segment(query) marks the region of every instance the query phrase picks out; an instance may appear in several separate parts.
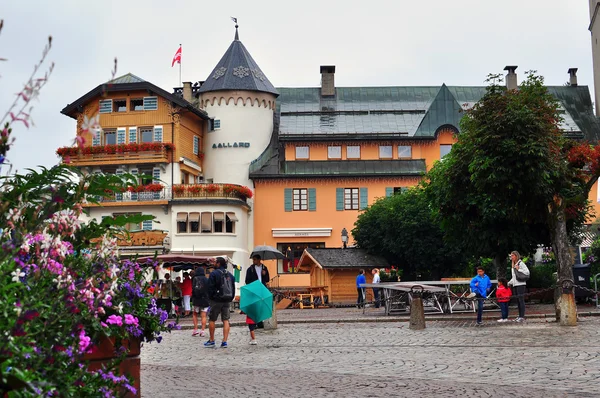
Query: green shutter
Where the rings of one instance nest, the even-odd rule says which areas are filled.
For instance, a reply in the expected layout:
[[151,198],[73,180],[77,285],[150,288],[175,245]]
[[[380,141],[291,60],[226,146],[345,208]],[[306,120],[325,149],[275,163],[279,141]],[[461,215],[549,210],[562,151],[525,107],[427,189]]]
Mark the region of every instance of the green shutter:
[[336,210],[339,211],[343,211],[344,209],[344,188],[336,188]]
[[360,188],[359,199],[359,209],[361,209],[362,210],[367,208],[368,204],[368,188],[364,187],[362,188]]
[[316,211],[316,188],[308,188],[308,210],[311,211]]
[[388,197],[393,196],[394,190],[394,188],[392,187],[386,187],[386,197]]
[[292,201],[292,188],[285,188],[284,191],[284,207],[286,212],[290,212],[293,210]]
[[407,192],[409,188],[407,187],[401,187],[401,193]]

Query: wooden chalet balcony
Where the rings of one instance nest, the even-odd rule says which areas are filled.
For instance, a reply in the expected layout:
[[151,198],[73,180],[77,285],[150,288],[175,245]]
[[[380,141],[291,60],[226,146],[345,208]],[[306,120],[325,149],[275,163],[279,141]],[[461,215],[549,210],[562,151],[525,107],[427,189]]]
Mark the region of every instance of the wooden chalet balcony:
[[235,184],[179,184],[172,187],[172,200],[187,200],[223,198],[230,198],[239,199],[245,202],[247,199],[251,198],[253,194],[252,190],[247,187]]
[[146,186],[142,186],[120,193],[110,193],[105,196],[96,198],[98,204],[94,203],[90,200],[82,205],[86,207],[103,206],[107,207],[120,206],[145,205],[160,205],[167,204],[171,201],[184,200],[190,201],[213,199],[237,199],[246,203],[247,199],[252,197],[253,193],[248,187],[235,184],[182,184],[162,187],[158,184],[151,184]]
[[169,143],[144,143],[140,144],[127,144],[83,147],[85,148],[70,147],[58,148],[57,153],[62,159],[63,163],[75,166],[96,166],[116,164],[145,164],[168,163],[171,161],[172,151],[175,147]]

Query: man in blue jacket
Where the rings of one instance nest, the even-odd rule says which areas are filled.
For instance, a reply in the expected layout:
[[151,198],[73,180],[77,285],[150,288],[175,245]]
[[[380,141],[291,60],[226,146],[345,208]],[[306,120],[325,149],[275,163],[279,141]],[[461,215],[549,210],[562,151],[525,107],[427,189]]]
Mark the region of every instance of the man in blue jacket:
[[472,293],[467,297],[471,298],[476,296],[478,300],[477,325],[481,325],[483,324],[482,320],[484,301],[491,289],[492,285],[491,281],[487,275],[482,267],[477,267],[477,275],[471,280],[470,284],[470,288]]
[[360,285],[362,285],[366,283],[366,278],[364,274],[364,269],[360,269],[359,273],[356,279],[357,291],[358,295],[357,302],[357,306],[358,308],[362,308],[364,307],[365,295],[365,288]]

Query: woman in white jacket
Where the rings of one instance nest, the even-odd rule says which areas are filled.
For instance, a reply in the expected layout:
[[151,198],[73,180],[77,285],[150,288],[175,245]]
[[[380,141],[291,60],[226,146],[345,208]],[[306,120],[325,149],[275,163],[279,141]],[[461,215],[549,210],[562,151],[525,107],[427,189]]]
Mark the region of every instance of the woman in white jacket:
[[512,279],[508,283],[508,285],[513,287],[513,294],[517,299],[519,315],[515,320],[517,322],[523,322],[525,314],[525,301],[523,296],[526,291],[526,281],[519,281],[516,276],[515,270],[518,270],[526,275],[530,274],[529,270],[523,261],[521,261],[519,252],[513,250],[510,255],[511,261],[511,267]]

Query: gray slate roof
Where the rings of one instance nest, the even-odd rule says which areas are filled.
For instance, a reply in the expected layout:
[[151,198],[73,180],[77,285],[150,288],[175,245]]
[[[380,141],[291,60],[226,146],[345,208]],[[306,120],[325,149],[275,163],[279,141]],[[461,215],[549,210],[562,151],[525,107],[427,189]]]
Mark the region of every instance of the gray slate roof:
[[236,33],[234,41],[232,43],[199,90],[200,93],[224,90],[242,90],[264,92],[273,94],[278,97],[278,92],[261,70],[248,51],[239,39],[236,27]]
[[[459,121],[462,116],[461,110],[472,106],[486,93],[486,87],[443,86],[416,87],[336,87],[336,97],[320,98],[320,88],[278,88],[281,95],[278,102],[281,114],[281,123],[279,132],[281,140],[298,141],[361,139],[399,139],[434,138],[438,128],[451,126],[459,132]],[[591,97],[587,86],[548,86],[549,91],[559,100],[564,111],[561,127],[566,134],[573,134],[573,138],[584,138],[596,142],[600,137],[600,125],[593,113]]]
[[320,264],[322,268],[327,269],[354,268],[358,269],[363,268],[385,268],[389,266],[386,260],[377,256],[368,254],[366,251],[356,248],[340,249],[342,248],[321,248],[319,249],[313,248],[304,249]]
[[131,73],[127,73],[127,74],[116,78],[106,83],[111,84],[117,84],[136,83],[141,83],[145,82],[145,80]]

